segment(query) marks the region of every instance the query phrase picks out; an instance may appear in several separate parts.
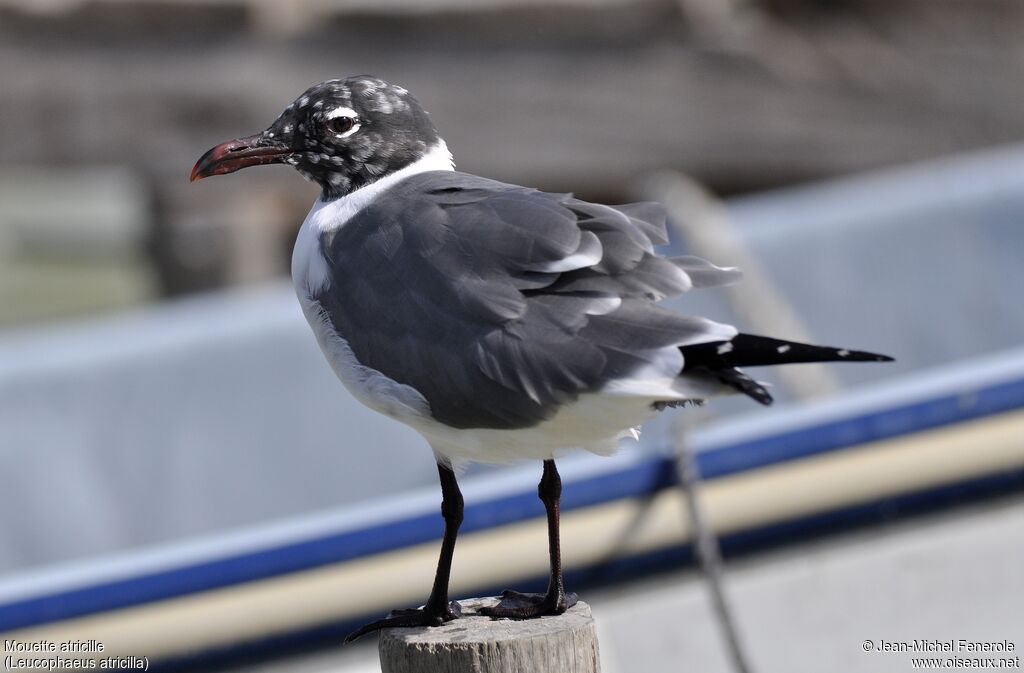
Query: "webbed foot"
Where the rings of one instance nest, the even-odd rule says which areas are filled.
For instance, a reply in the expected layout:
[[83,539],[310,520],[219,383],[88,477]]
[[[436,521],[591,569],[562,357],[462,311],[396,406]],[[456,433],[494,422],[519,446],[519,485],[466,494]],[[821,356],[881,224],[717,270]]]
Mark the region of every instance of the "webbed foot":
[[578,597],[574,592],[560,593],[523,593],[510,590],[502,592],[500,601],[496,606],[480,608],[479,613],[495,618],[529,619],[547,615],[555,615],[563,613],[577,603]]
[[420,608],[392,610],[387,617],[366,624],[351,633],[345,639],[343,643],[347,644],[365,635],[383,628],[426,626],[439,626],[461,616],[461,606],[453,600],[444,608],[440,610],[432,610],[425,606]]

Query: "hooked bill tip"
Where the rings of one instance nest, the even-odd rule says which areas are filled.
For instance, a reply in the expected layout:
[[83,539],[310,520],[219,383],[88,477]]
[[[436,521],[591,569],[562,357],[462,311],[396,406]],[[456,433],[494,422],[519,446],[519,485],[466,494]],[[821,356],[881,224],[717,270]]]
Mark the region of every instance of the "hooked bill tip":
[[190,174],[189,181],[194,182],[209,176],[231,173],[246,167],[276,163],[283,163],[291,153],[291,149],[284,145],[267,141],[260,133],[255,135],[224,142],[208,150],[195,164]]

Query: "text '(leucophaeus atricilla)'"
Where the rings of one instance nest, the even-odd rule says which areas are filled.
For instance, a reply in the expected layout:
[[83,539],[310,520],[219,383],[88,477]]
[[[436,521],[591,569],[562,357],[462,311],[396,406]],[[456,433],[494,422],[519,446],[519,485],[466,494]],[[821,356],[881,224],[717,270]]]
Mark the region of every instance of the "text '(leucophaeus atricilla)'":
[[486,613],[496,617],[527,618],[564,612],[577,598],[563,588],[558,530],[561,483],[554,460],[559,451],[579,447],[601,455],[613,452],[620,439],[663,408],[698,403],[715,395],[741,393],[765,405],[773,400],[766,389],[738,367],[824,361],[887,361],[888,357],[865,352],[809,345],[738,333],[736,327],[668,310],[657,302],[693,289],[733,283],[740,273],[693,256],[663,257],[653,247],[667,242],[664,209],[653,203],[606,206],[455,171],[449,151],[424,109],[407,90],[373,77],[360,76],[316,84],[301,95],[265,131],[213,147],[194,165],[192,180],[262,164],[287,163],[323,189],[301,227],[293,252],[292,275],[299,301],[325,356],[342,382],[362,403],[419,431],[432,448],[439,468],[445,529],[434,587],[421,608],[396,611],[357,630],[349,639],[389,626],[439,625],[459,616],[459,605],[448,600],[448,578],[464,504],[454,468],[463,461],[504,462],[530,458],[544,461],[538,492],[547,510],[551,577],[546,594],[508,593]]

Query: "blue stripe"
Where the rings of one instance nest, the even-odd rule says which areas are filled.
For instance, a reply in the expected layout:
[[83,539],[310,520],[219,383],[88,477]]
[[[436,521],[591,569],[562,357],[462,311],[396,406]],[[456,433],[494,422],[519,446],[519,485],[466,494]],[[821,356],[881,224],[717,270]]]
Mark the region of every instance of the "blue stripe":
[[738,472],[916,432],[924,431],[944,425],[971,420],[1024,407],[1024,381],[1011,381],[982,389],[965,391],[961,394],[949,395],[896,408],[877,411],[857,416],[703,452],[698,457],[698,465],[704,478],[712,478]]
[[[91,613],[125,607],[284,574],[398,549],[441,538],[443,526],[439,513],[431,512],[400,521],[237,556],[69,591],[60,594],[29,599],[0,606],[0,632]],[[582,482],[579,492],[564,498],[563,510],[574,509],[632,494],[653,492],[672,482],[672,464],[662,460],[650,459],[625,471]],[[534,518],[543,514],[543,508],[533,490],[466,507],[461,533],[483,530]]]
[[[274,576],[393,550],[441,538],[442,524],[438,513],[428,512],[411,518],[251,553],[19,601],[0,606],[0,631],[150,602]],[[704,451],[697,455],[697,466],[705,478],[713,478],[856,445],[1024,407],[1024,381],[1013,381],[957,395],[950,395],[897,408],[878,411]],[[624,470],[574,481],[563,492],[563,511],[582,508],[622,498],[647,495],[675,483],[673,462],[652,456]],[[541,516],[543,508],[531,490],[467,507],[462,532],[492,528]]]

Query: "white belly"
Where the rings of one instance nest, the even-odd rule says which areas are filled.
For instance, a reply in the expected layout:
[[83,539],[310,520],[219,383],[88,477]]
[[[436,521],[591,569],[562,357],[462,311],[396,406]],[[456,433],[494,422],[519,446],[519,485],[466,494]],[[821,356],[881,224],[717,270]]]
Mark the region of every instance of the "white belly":
[[437,453],[451,460],[463,460],[490,463],[507,463],[525,459],[550,459],[567,450],[579,448],[601,455],[610,455],[616,451],[622,438],[638,437],[636,426],[649,419],[655,414],[649,403],[638,399],[598,393],[585,393],[573,402],[561,408],[554,417],[529,428],[511,430],[491,429],[455,429],[433,422],[429,425],[413,426],[423,434]]

